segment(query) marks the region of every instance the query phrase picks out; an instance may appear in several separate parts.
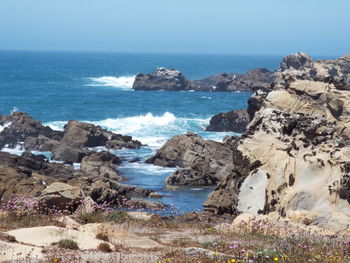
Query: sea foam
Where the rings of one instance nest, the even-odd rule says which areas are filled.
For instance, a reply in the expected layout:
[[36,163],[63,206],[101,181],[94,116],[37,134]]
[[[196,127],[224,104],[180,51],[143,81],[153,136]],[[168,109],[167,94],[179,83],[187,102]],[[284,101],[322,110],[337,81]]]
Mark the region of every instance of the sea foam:
[[88,86],[97,86],[110,87],[114,87],[126,90],[131,90],[132,87],[136,76],[124,76],[118,77],[108,76],[104,76],[102,77],[96,77],[88,78],[88,79],[93,82],[87,85]]

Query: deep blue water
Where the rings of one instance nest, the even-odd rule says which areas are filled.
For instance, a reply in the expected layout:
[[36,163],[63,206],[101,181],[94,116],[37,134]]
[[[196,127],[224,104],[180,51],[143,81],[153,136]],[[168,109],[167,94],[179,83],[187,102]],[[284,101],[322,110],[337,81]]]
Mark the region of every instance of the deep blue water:
[[[168,139],[175,135],[191,131],[199,134],[207,139],[221,140],[227,133],[204,132],[211,116],[216,113],[235,109],[246,108],[249,93],[194,92],[132,91],[131,87],[135,75],[140,72],[152,72],[159,66],[180,69],[188,79],[198,79],[222,72],[242,73],[258,67],[265,67],[273,70],[277,68],[281,59],[281,56],[254,56],[155,54],[99,53],[43,52],[16,52],[0,51],[0,114],[8,114],[14,109],[26,112],[54,128],[61,129],[68,120],[73,119],[95,123],[115,132],[131,135],[149,145],[137,151],[124,150],[116,153],[126,159],[138,157],[144,160],[149,157]],[[178,206],[181,211],[191,211],[202,208],[202,203],[212,189],[188,188],[171,191],[164,188],[164,179],[174,171],[142,163],[125,163],[119,168],[123,175],[129,179],[127,183],[153,189],[165,195],[160,201]]]

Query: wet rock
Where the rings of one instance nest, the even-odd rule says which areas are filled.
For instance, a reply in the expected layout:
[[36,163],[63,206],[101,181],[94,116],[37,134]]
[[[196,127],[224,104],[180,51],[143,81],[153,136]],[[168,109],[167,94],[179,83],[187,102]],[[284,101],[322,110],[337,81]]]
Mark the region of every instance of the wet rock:
[[244,132],[246,127],[249,122],[249,116],[246,110],[235,110],[225,113],[220,113],[215,115],[211,118],[209,126],[206,128],[206,132],[207,131],[226,132],[229,131],[240,133]]

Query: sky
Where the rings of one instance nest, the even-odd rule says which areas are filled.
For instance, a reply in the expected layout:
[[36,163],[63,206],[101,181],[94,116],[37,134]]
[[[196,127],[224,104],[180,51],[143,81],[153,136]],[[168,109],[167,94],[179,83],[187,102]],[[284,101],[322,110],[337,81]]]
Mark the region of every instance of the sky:
[[350,52],[350,0],[344,0],[152,0],[0,0],[0,49],[21,50],[89,51],[192,53],[253,54],[271,54],[282,55],[302,51],[315,55],[342,55]]

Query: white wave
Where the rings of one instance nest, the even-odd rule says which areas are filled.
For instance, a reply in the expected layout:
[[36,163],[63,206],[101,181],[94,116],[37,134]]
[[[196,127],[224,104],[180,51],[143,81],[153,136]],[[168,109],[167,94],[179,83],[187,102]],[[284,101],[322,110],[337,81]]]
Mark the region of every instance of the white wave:
[[[167,140],[176,135],[184,134],[189,131],[196,133],[203,137],[205,139],[209,139],[217,141],[221,141],[227,135],[238,135],[233,133],[225,133],[205,132],[205,128],[209,124],[210,116],[203,118],[177,118],[172,112],[165,112],[164,114],[159,116],[148,113],[144,115],[133,116],[122,118],[110,118],[99,121],[88,122],[102,127],[115,133],[132,136],[135,139],[140,141],[144,144],[146,144],[153,150],[160,148]],[[45,124],[55,130],[63,130],[64,125],[68,122],[64,121],[55,121],[46,123]]]
[[119,77],[107,76],[102,76],[104,77],[99,77],[87,78],[93,82],[92,84],[88,84],[87,86],[96,86],[111,87],[115,87],[123,89],[130,90],[132,87],[136,76],[123,76]]
[[1,126],[0,124],[0,132],[1,132],[7,127],[11,125],[11,122],[8,122],[3,125]]
[[52,129],[58,131],[63,131],[64,127],[67,123],[67,121],[52,121],[54,122],[48,122],[43,124],[47,126],[48,126]]
[[18,112],[18,108],[16,107],[15,106],[11,112],[11,116],[14,112]]
[[21,155],[25,150],[22,146],[23,143],[21,143],[17,145],[13,148],[9,148],[8,145],[5,145],[5,147],[1,149],[1,151],[16,155]]

